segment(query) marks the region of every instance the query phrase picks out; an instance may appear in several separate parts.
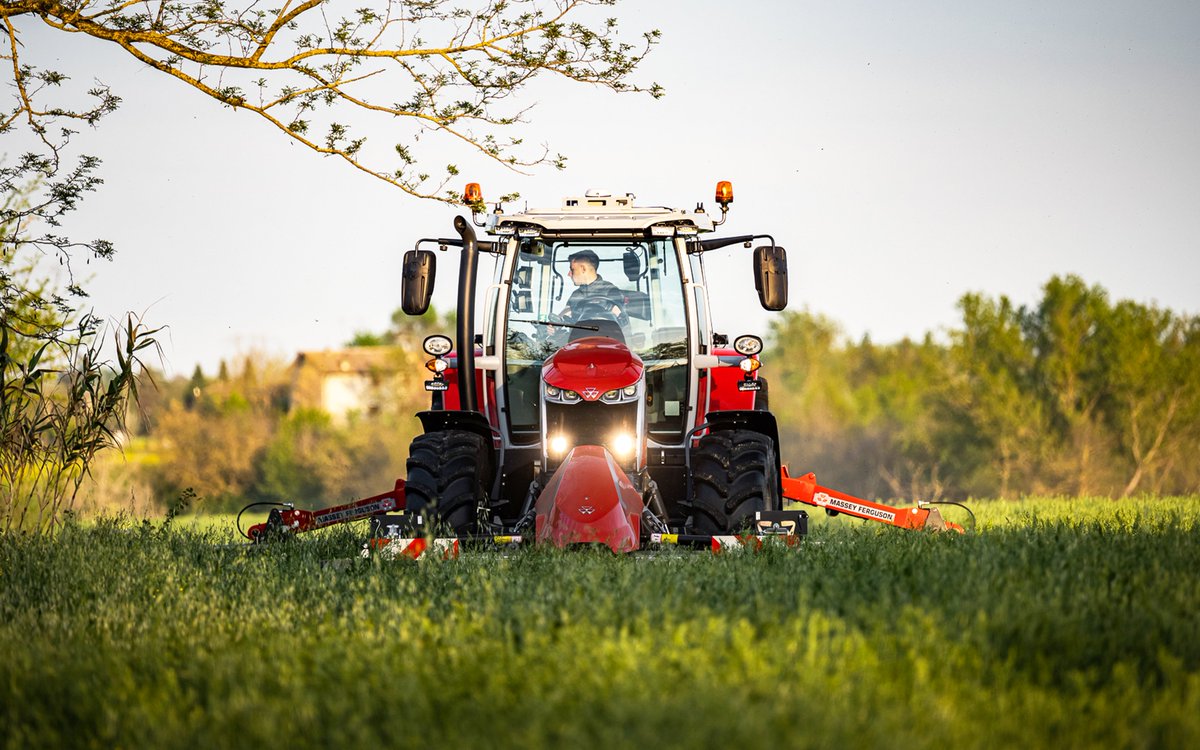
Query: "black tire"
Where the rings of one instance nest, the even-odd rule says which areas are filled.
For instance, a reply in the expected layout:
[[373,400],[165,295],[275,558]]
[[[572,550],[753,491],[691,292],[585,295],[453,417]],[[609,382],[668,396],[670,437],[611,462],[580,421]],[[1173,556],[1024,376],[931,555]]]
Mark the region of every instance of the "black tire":
[[483,477],[487,469],[488,452],[483,436],[456,429],[418,435],[411,444],[409,457],[406,463],[406,515],[412,517],[423,515],[426,528],[436,525],[447,527],[461,537],[475,533],[478,521],[478,510],[485,493]]
[[691,512],[690,533],[711,535],[735,533],[752,526],[756,511],[780,509],[774,477],[776,458],[774,443],[764,434],[748,430],[720,430],[703,437],[691,455],[693,497],[684,502]]

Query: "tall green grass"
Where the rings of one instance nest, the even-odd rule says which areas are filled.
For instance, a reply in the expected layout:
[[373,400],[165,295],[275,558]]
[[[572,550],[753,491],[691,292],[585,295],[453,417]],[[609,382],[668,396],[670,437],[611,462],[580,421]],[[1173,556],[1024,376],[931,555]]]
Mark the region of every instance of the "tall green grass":
[[969,535],[911,533],[838,519],[818,524],[801,548],[752,554],[660,554],[650,558],[534,550],[412,563],[357,560],[360,529],[346,529],[247,553],[218,531],[105,523],[48,537],[0,536],[0,741],[7,747],[351,747],[357,744],[431,747],[694,746],[881,747],[1197,747],[1200,736],[1200,499],[1148,499],[975,504],[980,531]]

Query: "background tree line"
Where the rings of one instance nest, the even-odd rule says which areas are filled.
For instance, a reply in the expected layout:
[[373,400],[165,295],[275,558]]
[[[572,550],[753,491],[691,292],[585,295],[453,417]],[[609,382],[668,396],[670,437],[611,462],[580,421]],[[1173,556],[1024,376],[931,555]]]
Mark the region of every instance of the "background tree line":
[[[784,313],[772,323],[766,373],[771,381],[771,405],[780,422],[784,458],[795,472],[814,470],[822,483],[869,497],[916,499],[1042,495],[1124,496],[1135,493],[1192,494],[1200,492],[1200,381],[1200,318],[1126,300],[1112,301],[1105,290],[1069,276],[1049,280],[1036,304],[1017,307],[1008,298],[966,294],[959,301],[961,320],[940,342],[932,336],[889,344],[846,340],[833,320],[807,311]],[[108,478],[107,505],[121,507],[133,493],[150,493],[161,508],[197,495],[204,509],[227,510],[253,500],[285,500],[313,508],[386,490],[403,472],[409,443],[420,428],[413,415],[428,405],[420,341],[428,332],[453,330],[453,316],[432,312],[418,319],[398,313],[387,331],[355,333],[351,345],[394,347],[398,375],[387,383],[383,409],[340,419],[292,401],[295,372],[289,363],[249,357],[209,375],[197,368],[191,377],[142,388],[142,412],[127,442],[126,458]]]
[[1125,496],[1135,493],[1183,494],[1200,492],[1200,331],[1200,318],[1126,300],[1112,301],[1105,290],[1070,276],[1051,278],[1035,306],[1015,306],[1008,298],[966,294],[959,301],[961,320],[944,344],[928,334],[922,340],[883,345],[847,341],[834,321],[811,312],[785,313],[772,324],[768,368],[772,408],[780,419],[783,458],[796,470],[815,470],[821,483],[870,496],[918,498],[982,496],[1075,495]]
[[429,397],[422,384],[428,374],[420,344],[427,334],[453,325],[453,315],[441,316],[433,309],[415,319],[398,313],[388,331],[356,333],[348,346],[388,347],[378,375],[377,408],[333,415],[297,398],[297,363],[254,354],[241,357],[231,366],[222,360],[216,372],[205,373],[198,365],[189,378],[166,379],[151,370],[144,371],[139,408],[128,418],[129,431],[124,437],[124,455],[110,453],[100,464],[85,507],[90,510],[145,512],[149,510],[230,511],[252,501],[288,501],[303,507],[322,507],[389,490],[403,474],[409,443],[421,429],[415,412],[428,408]]

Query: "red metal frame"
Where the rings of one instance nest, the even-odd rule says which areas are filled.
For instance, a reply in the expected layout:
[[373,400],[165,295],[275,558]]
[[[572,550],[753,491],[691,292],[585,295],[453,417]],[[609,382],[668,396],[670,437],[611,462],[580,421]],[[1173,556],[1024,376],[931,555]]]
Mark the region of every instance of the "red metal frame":
[[269,531],[275,530],[291,533],[305,532],[338,524],[364,519],[379,513],[401,511],[406,507],[405,498],[405,480],[397,479],[394,489],[389,492],[361,499],[350,503],[314,511],[289,508],[278,512],[278,520],[275,519],[275,512],[267,522],[251,526],[245,535],[253,541],[261,540]]
[[[709,378],[701,380],[697,413],[697,426],[702,421],[705,413],[726,410],[750,410],[755,408],[758,396],[757,391],[743,391],[738,389],[738,384],[745,379],[745,372],[736,365],[709,369]],[[743,359],[744,357],[731,348],[722,347],[713,350],[712,354],[719,357]],[[707,386],[710,391],[710,401],[706,410],[704,406]],[[750,380],[758,380],[757,371],[751,375]]]
[[824,509],[828,512],[845,514],[860,519],[874,521],[906,529],[954,530],[963,533],[961,525],[945,521],[937,508],[916,506],[905,508],[895,507],[858,498],[817,484],[815,474],[811,472],[800,477],[791,477],[786,466],[782,470],[782,493],[785,499]]

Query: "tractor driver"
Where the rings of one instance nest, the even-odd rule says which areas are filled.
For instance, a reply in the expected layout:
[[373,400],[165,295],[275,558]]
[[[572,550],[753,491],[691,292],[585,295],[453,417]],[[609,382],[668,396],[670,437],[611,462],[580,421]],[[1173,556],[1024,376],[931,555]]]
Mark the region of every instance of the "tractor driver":
[[577,322],[597,312],[611,313],[614,319],[623,327],[628,325],[628,318],[624,310],[624,292],[615,285],[601,277],[598,273],[599,258],[595,252],[585,249],[571,254],[568,259],[570,267],[569,276],[577,288],[568,299],[566,306],[559,313],[565,321]]

